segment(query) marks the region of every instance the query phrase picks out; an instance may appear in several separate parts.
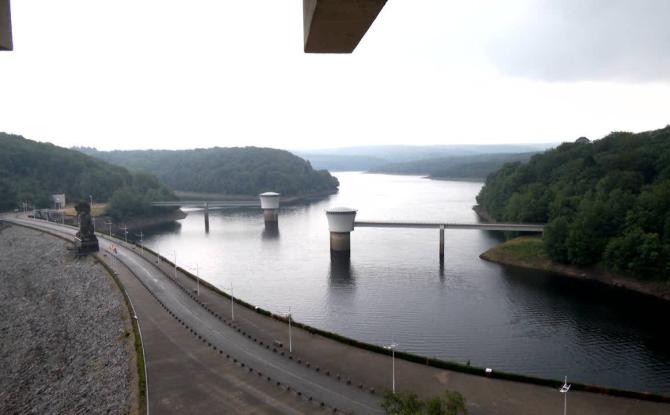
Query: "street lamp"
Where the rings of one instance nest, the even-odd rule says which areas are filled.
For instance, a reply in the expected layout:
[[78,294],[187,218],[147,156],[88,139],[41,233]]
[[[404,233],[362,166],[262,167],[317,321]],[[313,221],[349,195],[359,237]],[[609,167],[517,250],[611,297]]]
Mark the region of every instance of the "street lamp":
[[563,395],[564,397],[564,415],[568,414],[567,413],[567,394],[570,389],[571,385],[567,383],[567,377],[566,375],[564,379],[564,383],[562,386],[559,390]]
[[234,320],[234,297],[233,284],[231,280],[231,320],[235,321]]
[[124,232],[124,240],[126,244],[127,242],[128,229],[126,225],[125,224],[123,228],[122,228]]
[[112,226],[112,222],[110,221],[105,222],[106,225],[108,225],[109,232],[109,236],[111,239],[112,235],[112,230],[111,232]]
[[177,257],[176,248],[174,251],[174,277],[176,280],[177,276]]
[[287,318],[288,318],[288,322],[289,342],[289,352],[292,353],[292,341],[291,322],[292,317],[291,312],[291,308],[289,305],[289,312]]
[[141,232],[138,234],[136,233],[135,235],[140,237],[140,243],[141,251],[141,255],[143,255],[143,232]]
[[199,298],[199,267],[197,263],[196,264],[196,289],[197,295]]
[[395,395],[395,370],[394,355],[395,349],[398,345],[398,344],[394,342],[387,346],[384,346],[385,349],[390,350],[391,350],[392,354],[392,391]]

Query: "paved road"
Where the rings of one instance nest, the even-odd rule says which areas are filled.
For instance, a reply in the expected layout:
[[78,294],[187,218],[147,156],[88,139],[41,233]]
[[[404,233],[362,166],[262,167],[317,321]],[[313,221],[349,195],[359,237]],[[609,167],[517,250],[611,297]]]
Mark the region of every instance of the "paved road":
[[[221,319],[206,310],[178,286],[153,264],[122,244],[114,243],[99,237],[101,251],[110,251],[112,247],[116,247],[116,258],[129,268],[142,284],[152,293],[168,314],[174,316],[181,325],[196,333],[208,347],[215,348],[221,356],[256,374],[260,373],[262,378],[274,385],[295,393],[301,400],[312,398],[318,410],[322,401],[326,406],[347,413],[368,414],[383,413],[379,405],[379,397],[329,376],[319,373],[313,368],[281,356],[272,346],[266,343],[262,345],[259,342],[242,334]],[[9,221],[74,236],[75,229],[46,222],[11,218]],[[160,392],[149,389],[150,403],[153,395]],[[153,374],[148,373],[149,386]],[[135,304],[137,299],[130,298]]]
[[[119,275],[135,306],[143,333],[148,332],[144,340],[148,364],[150,405],[159,413],[316,413],[321,407],[305,399],[306,394],[326,402],[326,411],[331,412],[333,407],[356,413],[376,413],[379,398],[358,388],[360,384],[380,390],[390,387],[390,357],[350,346],[293,327],[293,361],[264,347],[274,339],[286,340],[286,324],[242,307],[235,308],[235,329],[230,327],[230,300],[202,286],[198,302],[192,291],[196,283],[180,271],[173,282],[174,268],[164,262],[156,267],[154,254],[144,252],[144,259],[129,250],[119,251],[119,255],[140,277]],[[555,388],[507,381],[440,369],[396,359],[395,366],[397,387],[401,390],[417,392],[420,396],[429,397],[440,394],[446,389],[459,391],[465,395],[470,414],[530,415],[561,412],[564,397]],[[670,414],[670,405],[572,390],[568,399],[568,413],[626,415],[636,414],[665,415]],[[59,231],[64,229],[57,225],[27,220],[23,222]],[[157,296],[153,298],[140,282],[145,283]],[[101,241],[104,249],[110,247],[106,241]],[[348,378],[355,387],[345,385]],[[320,367],[320,374],[315,373],[316,364]],[[267,383],[266,377],[270,373],[272,381]],[[305,361],[313,362],[310,369]]]

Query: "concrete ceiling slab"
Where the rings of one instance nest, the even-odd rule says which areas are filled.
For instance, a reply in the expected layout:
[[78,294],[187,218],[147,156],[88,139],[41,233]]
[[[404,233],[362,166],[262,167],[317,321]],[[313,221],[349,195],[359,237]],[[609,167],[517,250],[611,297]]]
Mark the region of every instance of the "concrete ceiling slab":
[[372,24],[388,0],[303,0],[304,26],[304,53],[352,53]]
[[12,33],[11,22],[10,5],[9,0],[0,0],[0,51],[9,51],[13,49]]

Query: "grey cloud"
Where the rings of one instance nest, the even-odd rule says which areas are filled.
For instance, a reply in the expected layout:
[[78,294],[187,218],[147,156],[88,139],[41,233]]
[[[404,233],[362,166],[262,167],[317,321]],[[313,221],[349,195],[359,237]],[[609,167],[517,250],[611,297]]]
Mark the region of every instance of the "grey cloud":
[[531,13],[517,25],[499,34],[489,45],[488,54],[493,63],[503,72],[510,75],[552,81],[608,80],[643,81],[670,81],[670,0],[537,0],[532,5]]

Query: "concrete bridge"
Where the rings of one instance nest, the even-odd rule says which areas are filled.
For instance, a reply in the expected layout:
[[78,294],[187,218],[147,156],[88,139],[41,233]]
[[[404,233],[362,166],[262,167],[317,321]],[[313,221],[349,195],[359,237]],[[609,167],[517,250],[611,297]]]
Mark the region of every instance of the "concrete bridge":
[[226,209],[255,207],[263,209],[265,224],[267,228],[277,228],[278,224],[278,215],[280,194],[273,192],[266,192],[259,195],[259,200],[251,200],[222,201],[210,200],[187,200],[165,201],[152,202],[152,206],[161,207],[191,207],[204,208],[205,231],[209,233],[209,208]]
[[330,235],[330,244],[331,252],[344,253],[347,257],[350,253],[350,234],[356,227],[395,228],[439,229],[439,254],[440,264],[444,263],[444,229],[477,230],[502,231],[537,233],[543,233],[545,225],[541,224],[506,223],[460,223],[438,222],[400,221],[355,221],[357,210],[344,207],[337,207],[326,211],[328,219]]

